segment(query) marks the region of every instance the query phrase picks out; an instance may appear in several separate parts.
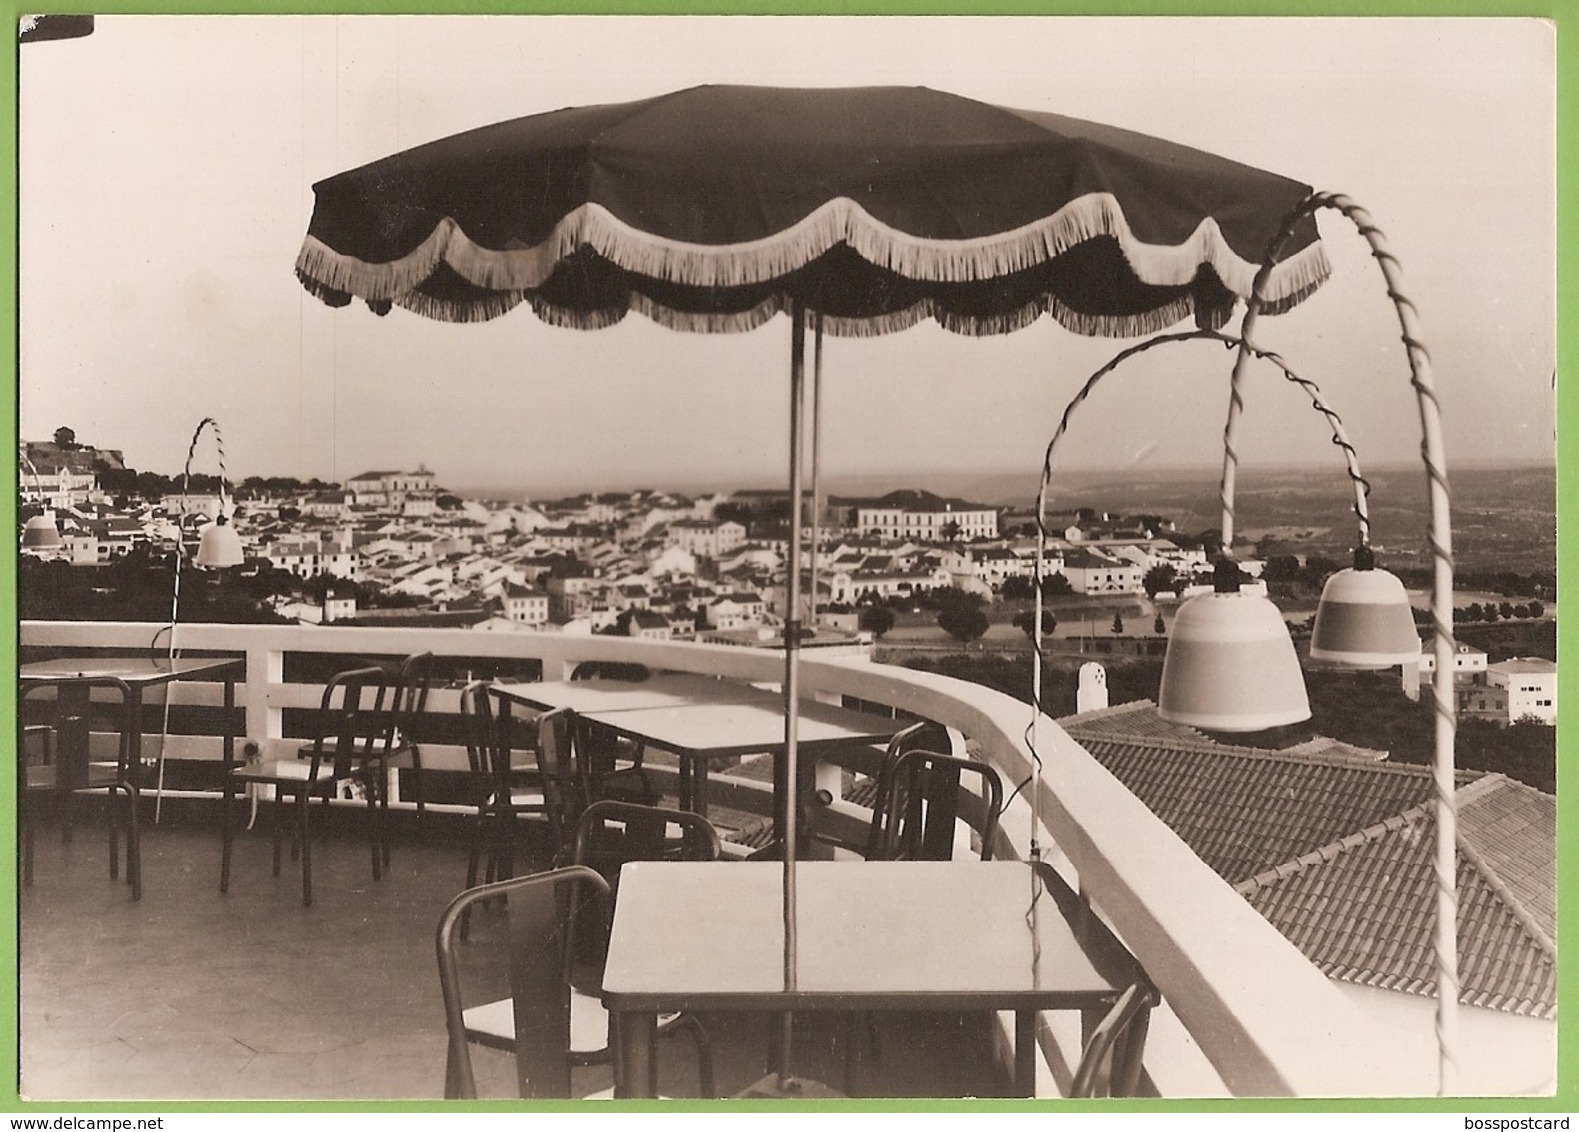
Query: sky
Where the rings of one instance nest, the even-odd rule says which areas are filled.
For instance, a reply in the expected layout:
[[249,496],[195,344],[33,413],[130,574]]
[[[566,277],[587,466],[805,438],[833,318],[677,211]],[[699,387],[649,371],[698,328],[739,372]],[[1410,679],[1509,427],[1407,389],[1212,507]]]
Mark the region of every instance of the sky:
[[[344,479],[367,470],[428,468],[453,489],[509,488],[531,494],[581,489],[783,484],[787,468],[789,322],[782,316],[744,335],[684,335],[633,316],[602,332],[553,329],[522,308],[486,324],[442,325],[401,310],[379,319],[360,304],[334,311],[305,293],[292,273],[319,179],[413,145],[497,120],[583,103],[625,101],[702,83],[924,85],[1010,106],[1056,111],[1158,135],[1353,196],[1384,230],[1420,316],[1441,399],[1449,464],[1553,458],[1555,343],[1554,29],[1530,19],[1162,18],[107,16],[88,38],[27,44],[20,50],[19,233],[20,437],[43,440],[67,425],[81,442],[121,450],[136,469],[179,474],[193,429],[205,415],[220,422],[228,473]],[[1047,441],[1073,392],[1127,342],[1079,337],[1048,320],[996,339],[952,335],[931,323],[873,340],[829,339],[824,348],[823,464],[826,480],[897,473],[1022,472],[1033,495]],[[1325,391],[1366,465],[1418,463],[1419,421],[1394,312],[1363,240],[1335,213],[1319,218],[1334,276],[1293,313],[1260,321],[1257,339]],[[1059,467],[1152,470],[1219,463],[1230,359],[1219,347],[1194,344],[1155,349],[1103,381],[1058,449]],[[1257,368],[1248,384],[1240,448],[1246,467],[1296,463],[1342,471],[1322,420],[1274,370]],[[193,470],[217,470],[206,440]]]

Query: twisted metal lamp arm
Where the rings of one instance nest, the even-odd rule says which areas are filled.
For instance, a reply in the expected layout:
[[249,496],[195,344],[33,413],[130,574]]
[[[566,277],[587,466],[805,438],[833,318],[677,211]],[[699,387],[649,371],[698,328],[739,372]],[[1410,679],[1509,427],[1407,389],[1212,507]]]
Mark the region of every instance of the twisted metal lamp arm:
[[1234,475],[1238,459],[1232,443],[1243,404],[1240,385],[1251,355],[1254,325],[1264,301],[1268,278],[1295,226],[1304,217],[1329,208],[1346,217],[1366,241],[1382,274],[1401,329],[1422,429],[1421,455],[1426,471],[1430,505],[1428,539],[1433,559],[1431,617],[1435,671],[1432,700],[1435,716],[1433,764],[1437,835],[1433,866],[1437,897],[1436,953],[1437,965],[1437,1004],[1436,1025],[1439,1053],[1439,1094],[1452,1094],[1457,1078],[1456,1046],[1459,987],[1456,942],[1456,814],[1454,794],[1454,748],[1456,720],[1453,681],[1452,599],[1453,589],[1450,507],[1440,413],[1429,356],[1419,334],[1416,306],[1402,291],[1401,268],[1369,213],[1345,194],[1320,192],[1311,194],[1288,214],[1280,231],[1270,243],[1255,279],[1241,326],[1241,344],[1232,374],[1230,402],[1224,436],[1224,461],[1221,488],[1225,556],[1232,539]]
[[36,467],[28,456],[25,448],[19,447],[18,454],[20,461],[32,478],[34,489],[38,494],[40,506],[48,507],[45,499],[41,476]]
[[[224,515],[229,499],[225,485],[226,479],[223,438],[217,421],[211,417],[204,417],[193,432],[185,462],[173,566],[171,614],[168,627],[167,658],[172,667],[179,653],[176,638],[180,603],[182,558],[185,550],[185,527],[188,508],[188,495],[193,463],[199,441],[205,428],[213,429],[219,464],[220,514]],[[159,823],[162,813],[165,760],[165,739],[169,733],[171,703],[168,691],[164,699],[160,748],[157,757],[157,776],[155,792],[155,823]]]
[[1033,757],[1032,788],[1032,857],[1039,853],[1034,827],[1040,776],[1036,723],[1041,715],[1043,595],[1042,587],[1047,535],[1046,510],[1051,483],[1054,455],[1059,441],[1067,433],[1074,411],[1086,400],[1102,380],[1129,359],[1159,346],[1190,341],[1218,342],[1226,349],[1239,349],[1276,366],[1288,381],[1300,387],[1309,397],[1312,407],[1325,417],[1331,429],[1330,443],[1341,449],[1355,496],[1353,510],[1359,521],[1360,545],[1369,546],[1370,524],[1368,509],[1369,482],[1361,473],[1356,452],[1339,414],[1327,404],[1317,383],[1297,374],[1277,353],[1257,348],[1242,340],[1216,330],[1200,329],[1191,331],[1160,334],[1121,351],[1091,375],[1067,405],[1046,448],[1037,503],[1038,540],[1033,589],[1032,722],[1025,735]]

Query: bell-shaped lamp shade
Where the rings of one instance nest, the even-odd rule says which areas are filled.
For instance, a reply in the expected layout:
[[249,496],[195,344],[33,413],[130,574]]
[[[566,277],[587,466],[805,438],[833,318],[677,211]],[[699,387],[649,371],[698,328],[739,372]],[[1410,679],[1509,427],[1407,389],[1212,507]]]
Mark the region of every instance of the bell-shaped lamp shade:
[[1234,591],[1201,594],[1183,603],[1173,623],[1165,656],[1159,696],[1159,714],[1167,720],[1211,731],[1252,732],[1307,720],[1311,713],[1298,657],[1281,613],[1271,601],[1256,593]]
[[22,540],[22,547],[26,549],[48,549],[62,547],[63,541],[52,512],[46,511],[28,519],[24,525]]
[[244,560],[243,548],[238,533],[221,516],[218,520],[204,527],[201,533],[196,562],[199,566],[222,568],[241,565]]
[[1356,566],[1339,571],[1328,577],[1316,612],[1309,651],[1310,659],[1358,669],[1381,669],[1417,661],[1421,652],[1421,642],[1406,591],[1398,576],[1369,564],[1357,554]]

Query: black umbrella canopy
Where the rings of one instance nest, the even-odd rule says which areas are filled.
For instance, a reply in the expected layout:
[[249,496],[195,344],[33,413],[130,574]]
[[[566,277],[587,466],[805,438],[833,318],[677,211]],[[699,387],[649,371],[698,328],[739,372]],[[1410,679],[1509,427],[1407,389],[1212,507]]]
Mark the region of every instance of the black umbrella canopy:
[[[1249,289],[1266,244],[1308,185],[1143,134],[1048,113],[1005,108],[925,88],[797,88],[701,86],[635,102],[564,109],[486,126],[414,148],[322,181],[296,271],[306,287],[332,306],[360,297],[381,314],[394,304],[450,322],[490,319],[524,302],[551,323],[587,328],[611,325],[633,309],[676,329],[708,331],[750,330],[793,302],[822,317],[830,334],[877,334],[933,318],[951,330],[981,335],[1018,329],[1046,312],[1081,334],[1124,335],[1150,332],[1192,316],[1199,325],[1218,327]],[[1287,309],[1319,285],[1329,271],[1313,221],[1305,218],[1270,280],[1268,311]]]

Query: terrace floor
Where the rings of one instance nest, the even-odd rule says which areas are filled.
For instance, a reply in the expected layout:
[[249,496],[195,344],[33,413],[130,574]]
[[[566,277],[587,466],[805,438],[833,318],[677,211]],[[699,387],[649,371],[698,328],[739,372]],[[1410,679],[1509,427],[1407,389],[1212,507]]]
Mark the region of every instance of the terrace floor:
[[[270,876],[268,836],[259,830],[238,836],[229,895],[218,894],[219,835],[211,807],[167,800],[162,824],[144,828],[143,900],[133,903],[128,886],[107,877],[107,831],[88,817],[68,846],[51,824],[38,827],[34,885],[18,889],[20,1095],[31,1100],[266,1100],[441,1099],[446,1041],[432,937],[442,908],[463,887],[467,846],[459,823],[431,817],[422,836],[405,820],[394,831],[392,868],[381,882],[371,881],[365,840],[351,828],[335,829],[314,853],[315,906],[301,906],[299,874],[287,859],[280,878]],[[982,1016],[892,1015],[881,1021],[880,1061],[862,1060],[857,1094],[877,1097],[999,1096],[1007,1085],[992,1055],[990,1021]],[[768,1072],[769,1018],[715,1014],[704,1019],[715,1046],[719,1092],[732,1096]],[[821,1015],[797,1021],[795,1072],[840,1086],[844,1073],[839,1019]],[[485,911],[473,924],[468,972],[504,988],[504,966],[493,959],[503,925]],[[696,1096],[696,1074],[685,1041],[660,1048],[661,1090],[669,1097]],[[505,1055],[474,1049],[480,1092],[485,1097],[513,1096],[513,1068]],[[576,1089],[590,1092],[612,1083],[607,1068],[577,1070]]]

